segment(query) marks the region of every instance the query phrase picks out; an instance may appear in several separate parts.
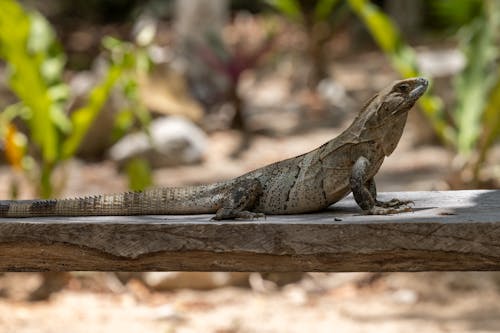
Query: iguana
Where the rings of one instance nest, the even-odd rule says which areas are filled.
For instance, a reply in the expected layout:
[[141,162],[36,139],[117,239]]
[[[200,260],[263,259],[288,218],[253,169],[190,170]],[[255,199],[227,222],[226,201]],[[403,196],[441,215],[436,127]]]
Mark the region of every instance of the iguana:
[[411,210],[408,201],[392,200],[384,203],[376,199],[376,189],[373,177],[379,169],[385,157],[392,153],[400,140],[406,121],[408,112],[420,96],[426,91],[429,82],[423,78],[412,78],[395,82],[371,98],[362,109],[350,126],[338,136],[314,150],[307,153],[271,164],[230,180],[206,185],[173,188],[160,188],[143,191],[69,199],[24,200],[0,201],[0,217],[68,216],[133,215],[194,214],[215,213],[214,220],[242,218],[247,219],[262,217],[266,214],[296,214],[323,210],[352,192],[356,203],[368,214],[392,214]]

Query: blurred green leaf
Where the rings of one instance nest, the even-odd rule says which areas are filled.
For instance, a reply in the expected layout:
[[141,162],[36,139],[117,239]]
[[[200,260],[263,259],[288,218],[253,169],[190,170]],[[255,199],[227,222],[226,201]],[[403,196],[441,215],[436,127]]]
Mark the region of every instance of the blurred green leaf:
[[62,158],[66,159],[74,155],[88,130],[107,100],[110,94],[112,89],[124,70],[120,65],[113,64],[109,69],[103,81],[91,90],[89,97],[88,104],[74,111],[71,116],[71,120],[73,131],[63,144],[62,149]]
[[494,141],[500,137],[500,71],[497,75],[497,81],[491,92],[486,105],[483,117],[483,124],[484,124],[482,140],[479,153],[480,157],[478,163],[481,164],[485,159],[487,151],[490,149]]
[[496,62],[499,52],[499,46],[497,42],[500,37],[498,30],[500,26],[500,7],[496,1],[485,1],[482,12],[467,26],[461,29],[461,47],[467,59],[466,66],[457,78],[456,82],[457,100],[457,106],[454,114],[458,128],[458,151],[467,157],[475,147],[483,126],[482,120],[484,111],[487,107],[488,97],[499,77],[497,71],[490,71],[496,66]]
[[54,84],[48,88],[48,93],[52,100],[65,102],[67,98],[69,95],[69,89],[67,85],[65,84]]
[[145,189],[153,184],[151,168],[149,164],[146,160],[139,158],[135,158],[126,163],[126,169],[128,177],[129,183],[129,188],[134,191],[141,191]]
[[111,141],[115,142],[125,135],[133,126],[135,122],[134,111],[130,109],[124,109],[119,112],[115,119],[114,125],[113,127]]
[[267,0],[267,3],[283,14],[292,19],[301,19],[301,12],[300,5],[298,1],[299,0]]
[[314,9],[314,14],[315,18],[317,21],[321,20],[325,20],[331,15],[332,11],[339,2],[339,0],[318,0],[316,5]]
[[42,63],[40,68],[42,76],[48,81],[51,82],[55,81],[60,80],[65,64],[65,59],[62,57],[52,57],[54,58],[47,59]]
[[460,27],[469,23],[481,13],[484,0],[440,0],[438,1],[429,1],[427,2],[429,6],[431,19],[433,17],[436,24],[449,26]]
[[[14,0],[2,0],[0,15],[0,55],[6,62],[8,66],[8,82],[10,87],[18,97],[29,110],[31,114],[28,120],[32,139],[41,149],[43,159],[49,163],[53,163],[58,157],[58,150],[59,136],[57,125],[53,122],[51,109],[54,101],[49,91],[52,82],[45,77],[42,69],[44,63],[58,60],[62,56],[57,53],[55,35],[43,18],[36,14],[29,14]],[[55,65],[49,66],[53,70],[49,70],[44,74],[55,73]],[[58,78],[50,78],[54,81]]]
[[44,17],[38,13],[33,12],[29,14],[30,28],[29,39],[28,37],[27,44],[28,52],[35,54],[41,52],[47,52],[51,46],[55,38],[55,34],[50,25]]
[[400,38],[399,31],[396,29],[394,24],[377,6],[366,0],[349,0],[349,3],[352,9],[358,14],[374,37],[378,44],[385,52],[392,53],[396,52],[400,43]]
[[148,126],[151,120],[151,115],[150,113],[139,100],[138,87],[137,81],[131,78],[129,79],[125,79],[121,84],[121,89],[127,98],[129,105],[120,111],[115,120],[112,136],[112,141],[116,141],[124,135],[138,122],[143,131],[148,132]]
[[56,125],[60,130],[66,134],[69,134],[73,128],[71,122],[66,115],[61,104],[57,103],[58,104],[55,103],[50,106],[50,117],[54,125]]
[[114,37],[110,36],[104,36],[102,40],[102,44],[107,50],[112,51],[123,46],[124,42]]

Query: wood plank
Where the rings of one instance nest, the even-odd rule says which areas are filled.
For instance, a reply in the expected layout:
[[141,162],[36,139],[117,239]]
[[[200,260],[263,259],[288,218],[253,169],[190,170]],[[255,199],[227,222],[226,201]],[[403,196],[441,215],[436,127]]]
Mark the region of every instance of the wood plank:
[[194,271],[412,271],[435,270],[500,270],[500,190],[381,193],[382,199],[396,198],[415,201],[415,212],[389,216],[370,216],[362,215],[350,196],[322,213],[282,216],[268,216],[266,220],[210,222],[210,215],[180,216],[148,216],[0,219],[0,271],[88,270],[111,271],[171,271],[175,270]]

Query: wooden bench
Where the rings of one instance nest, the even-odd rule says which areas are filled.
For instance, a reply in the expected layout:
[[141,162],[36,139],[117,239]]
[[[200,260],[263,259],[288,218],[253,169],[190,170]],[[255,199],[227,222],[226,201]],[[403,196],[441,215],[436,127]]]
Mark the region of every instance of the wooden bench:
[[362,215],[350,196],[325,212],[310,214],[283,216],[268,216],[266,220],[212,222],[209,215],[181,216],[144,216],[0,219],[0,271],[93,270],[106,271],[371,271],[476,270],[500,270],[500,190],[477,190],[469,191],[381,193],[381,199],[397,198],[415,201],[415,212],[388,216],[370,216]]

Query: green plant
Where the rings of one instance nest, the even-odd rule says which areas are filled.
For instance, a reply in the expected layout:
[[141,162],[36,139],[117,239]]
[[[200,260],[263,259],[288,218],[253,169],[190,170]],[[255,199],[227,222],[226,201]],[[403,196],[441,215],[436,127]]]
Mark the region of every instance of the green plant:
[[464,70],[456,77],[455,86],[457,101],[454,114],[457,130],[457,150],[466,162],[464,167],[473,169],[473,179],[477,180],[480,167],[485,160],[490,147],[499,135],[500,127],[500,120],[498,114],[500,107],[500,72],[497,64],[500,56],[500,2],[490,0],[483,1],[471,0],[462,0],[457,3],[446,0],[440,4],[439,16],[449,20],[457,16],[453,11],[465,12],[459,8],[463,7],[471,11],[468,18],[460,15],[465,23],[459,28],[457,35],[461,48],[467,60]]
[[134,191],[139,191],[143,190],[148,187],[150,187],[153,183],[151,167],[148,161],[144,159],[140,158],[134,158],[127,163],[125,167],[129,182],[129,188]]
[[[134,101],[133,109],[137,110],[140,119],[146,119],[141,108],[137,107],[137,95],[134,86],[136,70],[144,67],[144,57],[133,49],[118,41],[114,40],[110,65],[101,82],[92,89],[89,95],[87,104],[75,111],[68,117],[65,112],[69,91],[67,85],[61,80],[65,62],[65,56],[49,23],[37,12],[27,11],[14,0],[2,0],[2,9],[0,13],[0,58],[4,60],[8,67],[8,83],[11,90],[17,95],[19,102],[4,109],[0,117],[0,134],[5,144],[8,161],[15,168],[23,170],[37,181],[39,196],[44,197],[53,196],[54,188],[52,177],[55,167],[75,154],[85,134],[103,106],[114,87],[119,83],[130,100]],[[16,118],[24,121],[28,128],[28,137],[18,130],[15,124]],[[113,45],[112,39],[104,41]]]
[[[0,15],[0,57],[4,59],[8,65],[8,83],[10,87],[20,100],[19,109],[24,109],[23,118],[29,125],[31,139],[40,150],[40,191],[43,196],[49,195],[51,191],[49,180],[51,171],[59,158],[59,150],[61,135],[70,131],[71,125],[63,111],[64,104],[68,96],[68,88],[61,80],[65,59],[54,33],[45,19],[40,15],[34,12],[28,13],[16,2],[12,0],[3,0]],[[24,162],[24,166],[32,165]],[[3,133],[7,133],[4,126]],[[16,129],[11,126],[11,131]]]
[[[125,102],[125,106],[121,109],[116,118],[112,134],[112,140],[116,141],[132,129],[138,120],[140,129],[148,134],[148,126],[151,120],[151,116],[149,112],[141,101],[139,95],[138,79],[149,71],[152,65],[151,60],[145,46],[149,44],[152,40],[144,41],[144,36],[149,33],[139,34],[137,38],[139,45],[129,42],[124,42],[112,37],[106,37],[103,41],[105,48],[109,50],[111,54],[111,67],[116,66],[123,69],[120,73],[120,79],[117,83],[117,87],[123,94],[126,98]],[[145,159],[135,158],[128,162],[125,166],[129,188],[135,191],[143,190],[153,184],[152,172],[151,167]]]

